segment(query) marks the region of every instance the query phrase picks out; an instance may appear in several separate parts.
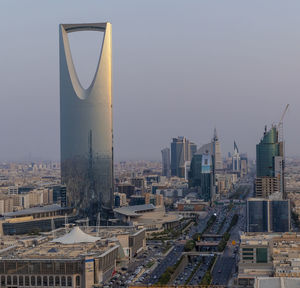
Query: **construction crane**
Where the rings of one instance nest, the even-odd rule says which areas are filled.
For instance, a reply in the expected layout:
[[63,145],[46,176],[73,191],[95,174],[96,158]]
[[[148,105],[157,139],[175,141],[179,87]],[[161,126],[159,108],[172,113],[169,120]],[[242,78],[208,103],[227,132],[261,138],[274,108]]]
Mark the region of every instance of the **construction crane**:
[[279,142],[282,142],[283,140],[283,120],[286,113],[288,109],[289,105],[290,104],[287,104],[282,115],[280,120],[277,126],[278,130],[278,138]]

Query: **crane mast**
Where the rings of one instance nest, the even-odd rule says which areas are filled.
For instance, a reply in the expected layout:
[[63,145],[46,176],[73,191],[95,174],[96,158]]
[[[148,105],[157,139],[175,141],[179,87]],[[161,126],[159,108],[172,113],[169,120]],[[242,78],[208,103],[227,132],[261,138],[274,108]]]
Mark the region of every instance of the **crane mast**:
[[283,142],[284,137],[283,132],[283,120],[288,109],[289,105],[290,104],[287,104],[282,115],[280,120],[277,126],[278,130],[278,138],[279,142]]

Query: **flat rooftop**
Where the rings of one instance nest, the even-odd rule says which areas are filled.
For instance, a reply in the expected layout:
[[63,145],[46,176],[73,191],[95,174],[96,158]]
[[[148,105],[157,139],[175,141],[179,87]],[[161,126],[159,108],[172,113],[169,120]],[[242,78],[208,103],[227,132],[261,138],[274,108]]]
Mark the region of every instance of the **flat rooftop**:
[[142,215],[140,213],[153,211],[156,207],[152,204],[145,204],[143,205],[125,206],[124,207],[116,208],[115,207],[114,212],[127,216],[137,217]]
[[260,288],[296,288],[300,287],[300,278],[296,278],[274,277],[267,277],[263,278],[257,278],[255,282],[255,287]]
[[34,207],[18,211],[6,213],[5,212],[4,217],[10,218],[28,216],[34,214],[45,213],[50,212],[54,212],[64,210],[68,210],[71,208],[69,207],[61,207],[60,205],[56,204],[51,204],[53,205],[49,205],[38,207]]
[[[4,259],[12,259],[16,260],[25,259],[35,259],[39,260],[46,259],[67,259],[71,260],[80,259],[86,255],[92,255],[99,256],[111,249],[114,249],[120,247],[113,242],[107,243],[106,239],[101,239],[98,237],[93,237],[86,234],[82,231],[79,233],[77,230],[81,228],[76,227],[68,233],[63,236],[51,241],[45,237],[44,238],[45,241],[39,244],[38,245],[38,238],[27,239],[27,245],[18,245],[12,250],[8,253],[0,252],[0,256]],[[60,239],[68,238],[67,240],[73,237],[75,241],[60,241]],[[89,237],[86,239],[83,237]]]

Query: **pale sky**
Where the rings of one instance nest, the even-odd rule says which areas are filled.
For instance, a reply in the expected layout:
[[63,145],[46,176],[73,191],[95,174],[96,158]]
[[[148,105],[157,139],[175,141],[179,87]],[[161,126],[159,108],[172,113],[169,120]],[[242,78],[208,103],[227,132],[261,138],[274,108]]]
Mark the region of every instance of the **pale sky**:
[[[291,104],[285,120],[286,155],[299,155],[300,139],[299,131],[300,121],[300,1],[255,0],[247,1],[235,0],[217,1],[135,0],[80,1],[72,0],[0,0],[0,159],[8,160],[47,159],[59,159],[59,88],[58,27],[59,23],[103,22],[108,21],[112,23],[113,51],[113,84],[114,144],[116,160],[160,160],[161,149],[169,145],[173,137],[185,136],[200,145],[208,142],[212,136],[214,127],[217,127],[223,155],[233,150],[233,140],[237,142],[240,151],[255,157],[255,147],[263,133],[264,125],[278,122],[286,103]],[[71,46],[82,82],[87,81],[94,71],[100,41],[99,35],[92,32],[80,32],[71,39]]]

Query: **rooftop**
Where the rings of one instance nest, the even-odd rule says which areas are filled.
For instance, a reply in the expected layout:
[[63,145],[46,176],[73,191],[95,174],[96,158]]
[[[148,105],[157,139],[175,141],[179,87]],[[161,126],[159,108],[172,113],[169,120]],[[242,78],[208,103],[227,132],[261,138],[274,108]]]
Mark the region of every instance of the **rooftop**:
[[146,204],[142,205],[126,206],[125,207],[115,208],[114,211],[115,212],[123,215],[136,217],[141,216],[140,213],[145,212],[153,211],[156,207],[152,204]]
[[60,205],[56,204],[51,204],[53,205],[48,205],[40,207],[35,207],[22,210],[14,212],[5,213],[4,216],[7,217],[20,217],[35,214],[49,212],[55,212],[61,210],[67,210],[71,208],[67,207],[61,207]]
[[75,226],[70,232],[66,234],[61,237],[55,239],[50,242],[52,242],[64,244],[68,244],[87,243],[94,243],[102,238],[98,237],[91,236],[82,231],[78,226]]
[[255,287],[260,288],[298,288],[300,285],[300,278],[292,278],[274,277],[266,277],[262,278],[257,278],[255,282]]

